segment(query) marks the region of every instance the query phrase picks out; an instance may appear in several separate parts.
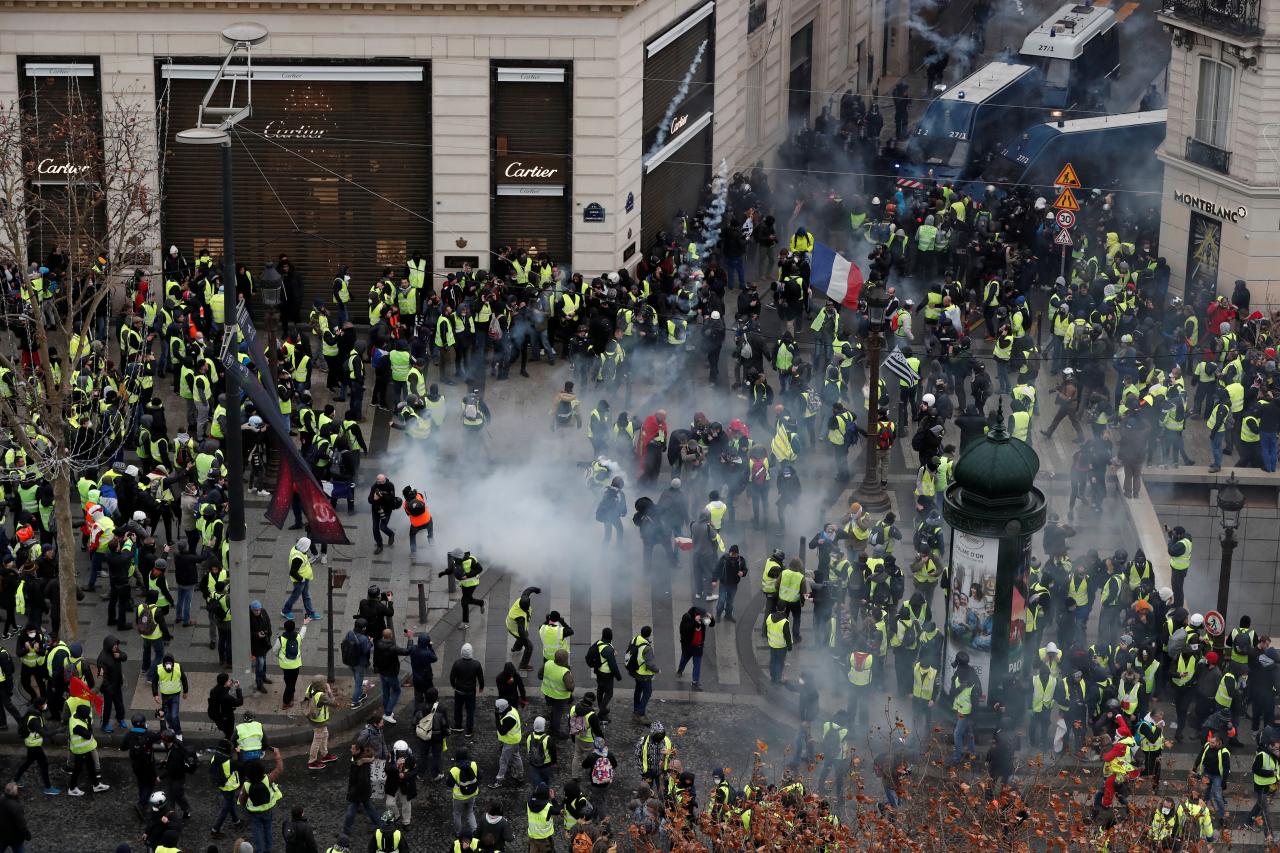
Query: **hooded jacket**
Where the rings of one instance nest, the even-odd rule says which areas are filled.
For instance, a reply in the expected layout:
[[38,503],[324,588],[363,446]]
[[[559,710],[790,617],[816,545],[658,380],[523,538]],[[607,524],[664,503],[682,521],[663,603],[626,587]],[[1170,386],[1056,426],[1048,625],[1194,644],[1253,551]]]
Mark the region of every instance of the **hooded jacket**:
[[472,657],[470,649],[464,649],[462,655],[454,663],[450,672],[450,685],[458,694],[473,695],[483,688],[484,675],[482,665]]
[[417,633],[415,644],[409,648],[409,655],[414,681],[429,686],[433,683],[433,675],[432,664],[436,662],[438,658],[436,652],[432,647],[429,635],[425,633]]
[[117,658],[113,653],[113,647],[119,642],[115,636],[109,635],[103,639],[103,648],[97,658],[96,663],[102,672],[102,689],[119,688],[123,687],[123,679],[122,664],[129,658],[122,647]]

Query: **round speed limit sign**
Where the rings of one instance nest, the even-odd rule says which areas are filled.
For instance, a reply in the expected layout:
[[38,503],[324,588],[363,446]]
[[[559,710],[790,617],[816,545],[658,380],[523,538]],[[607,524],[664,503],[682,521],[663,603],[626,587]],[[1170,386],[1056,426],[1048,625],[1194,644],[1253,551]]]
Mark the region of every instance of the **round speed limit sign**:
[[1076,219],[1075,213],[1069,210],[1059,210],[1056,215],[1056,221],[1060,228],[1069,229],[1075,225]]

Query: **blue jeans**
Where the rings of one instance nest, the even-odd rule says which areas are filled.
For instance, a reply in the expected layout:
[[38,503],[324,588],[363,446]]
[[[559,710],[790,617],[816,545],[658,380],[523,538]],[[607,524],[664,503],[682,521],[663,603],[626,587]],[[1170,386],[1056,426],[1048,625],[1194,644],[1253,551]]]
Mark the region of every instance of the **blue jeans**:
[[736,274],[739,288],[745,289],[746,285],[744,257],[740,256],[726,256],[724,260],[727,273],[728,283],[729,290],[734,288],[734,279]]
[[90,557],[90,572],[87,587],[88,591],[93,591],[96,587],[97,580],[101,572],[105,556],[103,553],[93,552]]
[[1225,438],[1226,433],[1224,431],[1211,435],[1211,441],[1210,441],[1212,456],[1212,466],[1218,468],[1222,467]]
[[1262,470],[1269,472],[1275,472],[1277,468],[1278,436],[1277,432],[1260,432],[1260,448],[1262,459]]
[[367,799],[360,803],[348,802],[346,809],[343,826],[343,833],[349,836],[352,832],[357,814],[362,808],[374,829],[381,827],[382,823],[370,800]]
[[729,616],[733,616],[733,608],[734,602],[738,588],[736,584],[720,583],[718,597],[715,610],[715,617],[718,621],[726,612]]
[[527,780],[530,786],[535,787],[540,784],[544,784],[549,786],[553,784],[552,773],[552,767],[536,767],[530,764],[528,767]]
[[238,791],[233,790],[231,791],[220,791],[222,798],[222,807],[213,825],[214,831],[219,831],[228,817],[234,821],[237,817],[235,805]]
[[164,717],[169,728],[176,734],[181,734],[180,709],[180,704],[181,698],[180,694],[172,694],[174,695],[161,696]]
[[953,742],[954,748],[949,763],[953,765],[958,764],[966,751],[976,754],[976,741],[973,730],[970,716],[964,716],[957,719]]
[[772,683],[777,684],[781,683],[785,667],[785,662],[787,654],[787,649],[783,648],[777,649],[771,648],[770,652],[769,667],[770,679]]
[[383,697],[383,704],[384,716],[393,716],[393,712],[401,693],[401,687],[398,675],[381,675],[380,678]]
[[260,688],[264,688],[267,669],[267,660],[265,655],[259,655],[254,658],[253,664],[255,677],[255,685]]
[[282,612],[291,612],[293,607],[299,598],[301,597],[307,616],[315,613],[309,592],[310,580],[299,581],[294,583],[291,594],[282,608]]
[[143,638],[143,650],[142,667],[147,673],[149,678],[153,676],[165,653],[163,637],[152,640]]
[[188,587],[178,586],[175,621],[184,623],[191,621],[191,607],[195,586]]
[[359,666],[357,667],[351,667],[354,683],[352,698],[353,703],[357,703],[365,697],[364,684],[365,666]]
[[644,716],[646,712],[648,703],[653,691],[653,685],[651,677],[636,679],[633,697],[633,713],[639,716]]
[[691,653],[687,654],[682,652],[677,669],[678,674],[684,671],[686,665],[692,660],[692,679],[694,684],[699,683],[702,657],[701,651],[696,654]]
[[1216,810],[1218,817],[1218,825],[1221,827],[1225,826],[1226,805],[1223,793],[1223,781],[1221,776],[1209,776],[1207,788],[1204,797]]
[[252,840],[255,851],[264,851],[270,853],[272,840],[272,817],[274,809],[263,812],[247,812],[249,817],[252,831]]

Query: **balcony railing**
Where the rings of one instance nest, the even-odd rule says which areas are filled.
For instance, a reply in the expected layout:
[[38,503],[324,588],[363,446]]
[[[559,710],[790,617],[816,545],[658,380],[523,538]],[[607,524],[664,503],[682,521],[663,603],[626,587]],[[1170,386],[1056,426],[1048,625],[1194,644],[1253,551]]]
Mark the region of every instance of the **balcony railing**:
[[1189,137],[1186,140],[1186,159],[1191,162],[1222,174],[1229,174],[1230,168],[1231,152],[1193,138]]
[[1260,35],[1262,31],[1260,16],[1261,0],[1163,0],[1163,11],[1165,15],[1181,19],[1230,34],[1241,36]]

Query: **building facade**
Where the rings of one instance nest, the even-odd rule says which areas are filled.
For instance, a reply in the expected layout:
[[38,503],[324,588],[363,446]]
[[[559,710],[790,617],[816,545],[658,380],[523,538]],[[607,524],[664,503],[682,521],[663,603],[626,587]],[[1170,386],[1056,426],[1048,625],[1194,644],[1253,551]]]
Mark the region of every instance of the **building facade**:
[[117,0],[95,5],[8,0],[0,43],[0,100],[51,105],[72,95],[107,111],[120,101],[147,105],[156,115],[153,189],[164,211],[154,246],[178,245],[188,256],[221,248],[219,159],[213,151],[174,144],[174,133],[196,123],[196,109],[226,48],[218,33],[234,21],[251,20],[269,29],[269,39],[253,49],[253,115],[239,125],[233,142],[238,259],[254,268],[284,252],[302,271],[309,295],[322,295],[338,266],[348,264],[357,283],[417,250],[442,273],[467,261],[484,268],[500,245],[534,248],[589,274],[631,264],[681,212],[693,213],[722,160],[731,171],[748,168],[850,87],[866,94],[906,63],[906,28],[896,0],[616,0],[602,4],[359,2],[224,3],[217,11],[168,0]]
[[1168,75],[1168,132],[1159,156],[1165,165],[1161,215],[1160,247],[1172,270],[1172,291],[1193,294],[1199,289],[1230,294],[1237,279],[1248,281],[1254,307],[1268,313],[1280,300],[1280,146],[1280,0],[1166,0],[1159,19],[1171,33],[1174,45]]

